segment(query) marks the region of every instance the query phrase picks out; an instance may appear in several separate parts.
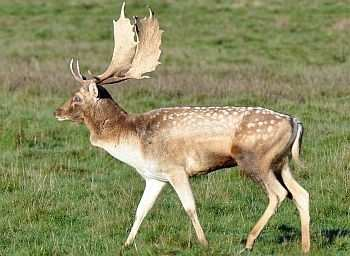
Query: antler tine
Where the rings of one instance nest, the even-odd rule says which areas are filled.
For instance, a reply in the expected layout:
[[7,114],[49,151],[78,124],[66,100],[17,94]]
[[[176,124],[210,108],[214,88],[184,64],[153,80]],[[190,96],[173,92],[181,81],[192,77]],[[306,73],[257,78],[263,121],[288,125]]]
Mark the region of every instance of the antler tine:
[[76,66],[78,74],[78,76],[81,78],[79,79],[85,80],[83,75],[81,74],[79,64],[78,58],[76,61]]
[[76,81],[81,82],[79,83],[83,83],[84,81],[84,80],[81,76],[79,69],[78,61],[77,63],[77,67],[79,74],[79,75],[76,74],[73,67],[74,59],[73,57],[70,62],[70,69],[71,73]]
[[121,18],[125,18],[125,0],[122,4],[120,15]]

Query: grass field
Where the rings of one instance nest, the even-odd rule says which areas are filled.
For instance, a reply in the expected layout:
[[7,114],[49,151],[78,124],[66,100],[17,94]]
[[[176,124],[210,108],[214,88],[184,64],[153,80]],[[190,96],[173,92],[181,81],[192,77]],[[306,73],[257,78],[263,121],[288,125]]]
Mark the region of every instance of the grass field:
[[[112,18],[119,16],[120,1],[114,0],[34,1],[2,0],[0,4],[0,246],[0,255],[133,255],[236,255],[243,247],[243,241],[267,205],[267,198],[260,188],[248,179],[241,177],[235,168],[192,179],[200,219],[210,244],[209,249],[202,249],[197,243],[193,229],[174,192],[168,186],[142,225],[134,246],[126,250],[121,248],[133,221],[135,211],[144,186],[143,180],[130,168],[90,145],[87,128],[70,123],[58,123],[51,113],[66,100],[76,88],[68,70],[68,62],[71,57],[78,57],[84,71],[100,72],[107,66],[112,50]],[[294,115],[303,121],[305,129],[303,156],[306,169],[295,168],[294,174],[311,195],[311,223],[312,246],[310,255],[350,255],[350,125],[348,112],[350,108],[350,1],[305,0],[227,1],[192,0],[188,1],[147,1],[135,0],[127,2],[127,14],[140,16],[146,13],[146,6],[150,5],[156,13],[164,30],[162,64],[150,80],[126,82],[121,88],[107,86],[117,101],[130,112],[141,112],[164,106],[187,105],[210,105],[261,106]],[[257,241],[253,251],[243,255],[300,255],[300,226],[297,211],[291,202],[285,201]]]

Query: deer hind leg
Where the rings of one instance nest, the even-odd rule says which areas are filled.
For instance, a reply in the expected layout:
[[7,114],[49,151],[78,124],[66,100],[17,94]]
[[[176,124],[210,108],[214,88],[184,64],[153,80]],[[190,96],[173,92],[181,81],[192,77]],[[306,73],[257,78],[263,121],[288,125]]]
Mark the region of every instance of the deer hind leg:
[[281,173],[282,178],[285,185],[291,194],[292,194],[293,200],[299,212],[301,222],[302,244],[302,248],[304,252],[308,252],[310,249],[310,240],[309,225],[310,221],[309,208],[309,193],[296,181],[292,175],[287,161],[283,167]]
[[195,230],[198,239],[201,245],[206,246],[208,245],[208,243],[203,230],[198,219],[195,202],[192,191],[189,181],[188,176],[184,173],[180,172],[175,176],[170,178],[169,180],[170,182],[177,194],[187,214],[191,220]]
[[266,174],[266,175],[261,181],[265,188],[269,199],[269,203],[265,211],[253,228],[249,234],[247,240],[245,248],[248,249],[252,249],[254,243],[256,239],[260,234],[263,229],[268,222],[270,218],[274,215],[280,205],[287,195],[287,191],[281,184],[277,179],[273,172],[271,171]]

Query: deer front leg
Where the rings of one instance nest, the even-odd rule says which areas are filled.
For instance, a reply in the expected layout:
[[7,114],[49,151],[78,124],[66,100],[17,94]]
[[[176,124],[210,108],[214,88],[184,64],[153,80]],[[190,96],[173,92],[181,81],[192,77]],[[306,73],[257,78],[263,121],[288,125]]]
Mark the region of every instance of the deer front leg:
[[127,239],[124,245],[128,246],[133,243],[139,228],[143,220],[147,214],[154,204],[163,187],[165,186],[166,182],[150,179],[146,179],[146,184],[144,192],[137,208],[135,220],[131,230]]
[[198,219],[195,202],[192,191],[189,181],[188,176],[184,173],[177,173],[176,176],[171,177],[169,180],[171,184],[176,192],[186,212],[191,220],[195,230],[198,239],[200,243],[204,246],[208,246],[208,243],[202,228]]

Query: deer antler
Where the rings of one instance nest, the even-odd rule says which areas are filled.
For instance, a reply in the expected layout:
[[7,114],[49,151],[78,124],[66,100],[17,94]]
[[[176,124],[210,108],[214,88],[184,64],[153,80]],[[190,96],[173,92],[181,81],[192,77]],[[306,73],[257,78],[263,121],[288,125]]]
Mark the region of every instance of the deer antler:
[[91,80],[86,80],[84,76],[80,73],[78,61],[76,69],[79,73],[75,73],[73,69],[73,58],[70,64],[71,71],[75,79],[81,83],[85,83],[87,81],[93,81],[97,84],[101,85],[106,84],[114,84],[129,79],[139,79],[148,78],[148,76],[143,76],[143,74],[154,71],[159,64],[160,64],[159,59],[161,52],[160,48],[161,42],[161,35],[163,31],[160,30],[158,21],[154,16],[150,9],[150,15],[140,20],[135,17],[135,23],[131,24],[130,19],[125,17],[125,1],[122,6],[120,16],[118,20],[113,20],[114,30],[114,49],[112,59],[107,69],[101,75],[95,76]]
[[163,31],[159,29],[159,24],[157,19],[153,15],[151,9],[149,9],[149,17],[145,17],[140,20],[135,17],[135,22],[137,30],[138,41],[136,53],[132,63],[132,65],[126,75],[137,79],[148,78],[148,76],[142,76],[142,74],[150,72],[155,70],[158,65],[160,64],[159,59],[161,52],[160,48],[161,42],[161,35]]
[[76,63],[76,68],[78,73],[75,73],[73,66],[74,61],[73,57],[70,62],[70,70],[74,78],[81,83],[85,83],[86,79],[80,72],[79,63],[77,59]]

